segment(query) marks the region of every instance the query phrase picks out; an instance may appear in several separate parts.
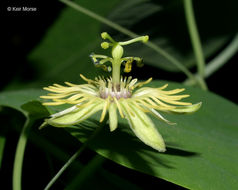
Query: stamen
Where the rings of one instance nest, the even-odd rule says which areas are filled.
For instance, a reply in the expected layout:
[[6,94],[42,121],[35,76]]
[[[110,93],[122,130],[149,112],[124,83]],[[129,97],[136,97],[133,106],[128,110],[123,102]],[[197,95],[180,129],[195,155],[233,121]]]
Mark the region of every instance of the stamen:
[[129,73],[131,71],[132,67],[133,58],[131,58],[128,60],[127,61],[125,64],[124,72]]

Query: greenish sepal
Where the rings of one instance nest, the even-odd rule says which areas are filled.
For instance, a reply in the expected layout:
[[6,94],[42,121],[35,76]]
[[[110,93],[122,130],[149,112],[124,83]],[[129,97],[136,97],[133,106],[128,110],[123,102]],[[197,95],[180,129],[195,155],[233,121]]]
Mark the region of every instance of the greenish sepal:
[[185,106],[178,106],[175,108],[168,111],[168,112],[172,113],[181,114],[190,114],[195,112],[200,109],[200,108],[202,104],[202,102],[199,102],[199,103],[191,105]]
[[117,107],[115,103],[111,103],[109,109],[109,122],[110,130],[111,132],[115,130],[117,128],[118,124],[117,109]]
[[150,110],[149,108],[150,113],[158,119],[170,125],[176,125],[176,123],[171,122],[163,117],[160,113],[155,110],[156,109],[151,108]]
[[101,102],[98,102],[90,104],[87,106],[82,108],[78,107],[80,108],[76,111],[75,110],[66,114],[60,116],[54,117],[51,118],[46,120],[47,124],[51,125],[55,127],[66,127],[77,124],[85,120],[103,108],[103,103]]
[[121,104],[124,112],[129,123],[130,127],[136,136],[143,142],[147,145],[155,149],[160,152],[165,152],[166,150],[164,141],[162,137],[157,130],[154,125],[150,118],[142,111],[132,104],[128,105],[133,112],[133,114],[132,115],[128,109],[127,111],[125,104],[122,102]]
[[39,130],[47,126],[48,124],[46,120],[40,125]]

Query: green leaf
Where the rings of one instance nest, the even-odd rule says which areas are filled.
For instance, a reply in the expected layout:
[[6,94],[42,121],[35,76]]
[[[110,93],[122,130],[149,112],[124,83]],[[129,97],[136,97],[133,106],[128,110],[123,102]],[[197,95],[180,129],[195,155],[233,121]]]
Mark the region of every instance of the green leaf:
[[[24,104],[34,100],[40,100],[39,96],[43,94],[44,92],[43,90],[35,89],[28,89],[26,90],[11,91],[1,92],[0,95],[0,105],[2,106],[6,106],[17,110],[24,113],[27,113],[21,106]],[[27,111],[27,106],[25,108]]]
[[[210,92],[205,92],[199,89],[186,87],[186,92],[192,96],[188,100],[195,103],[202,101],[203,104],[199,111],[191,115],[177,115],[161,113],[164,117],[172,122],[176,122],[178,125],[168,125],[152,117],[154,123],[158,130],[162,135],[167,146],[167,151],[164,153],[160,153],[147,146],[137,139],[133,133],[129,128],[127,121],[120,119],[118,128],[114,132],[110,132],[109,126],[105,126],[103,131],[88,145],[94,150],[103,156],[123,166],[151,175],[158,177],[190,189],[238,189],[238,184],[237,180],[238,176],[238,168],[236,161],[238,158],[238,151],[237,147],[238,141],[238,122],[237,118],[238,112],[238,107],[231,102]],[[77,127],[68,128],[67,130],[79,140],[84,142],[95,129],[92,125],[83,124]],[[169,83],[169,89],[181,88],[185,86],[174,83]],[[164,82],[155,81],[150,84],[153,86],[162,86]]]
[[[187,67],[195,66],[195,60],[184,15],[183,1],[172,0],[172,1],[133,0],[132,0],[130,1],[124,1],[112,11],[107,18],[118,24],[130,29],[134,32],[145,35],[145,34],[150,35],[150,41],[151,41],[159,46],[182,63]],[[204,56],[207,58],[219,52],[222,47],[228,42],[231,36],[235,34],[238,28],[238,25],[236,21],[237,15],[236,7],[238,6],[237,1],[233,0],[227,0],[225,6],[223,1],[219,0],[214,3],[213,1],[208,1],[203,0],[194,2],[195,16],[197,23],[199,32],[201,37]],[[127,52],[130,55],[140,55],[147,64],[167,70],[172,71],[180,71],[170,61],[145,45],[136,44],[136,45],[128,47]],[[122,36],[108,27],[104,27],[104,30],[110,32],[115,38],[119,38]]]
[[44,92],[43,90],[35,89],[26,89],[28,90],[10,91],[0,93],[0,106],[4,106],[12,108],[23,113],[26,117],[27,118],[31,118],[31,120],[33,120],[43,118],[48,116],[49,114],[49,110],[41,104],[39,96],[43,94]]
[[[193,103],[202,102],[203,104],[199,111],[191,115],[176,115],[161,113],[166,119],[172,122],[176,122],[178,125],[168,125],[150,116],[158,130],[164,138],[167,148],[166,153],[159,153],[143,143],[134,135],[125,119],[119,119],[119,126],[114,132],[110,132],[109,126],[105,126],[101,133],[88,145],[94,150],[103,156],[110,159],[119,164],[138,171],[164,179],[190,189],[238,189],[238,184],[237,180],[238,168],[236,161],[238,158],[238,152],[237,148],[238,140],[238,119],[237,121],[238,106],[227,100],[212,93],[203,91],[198,89],[185,87],[187,93],[192,95],[187,99]],[[21,106],[31,100],[37,100],[40,95],[44,94],[42,90],[25,90],[23,91],[4,92],[0,93],[0,104],[6,106],[14,108],[23,112],[36,109],[35,104],[31,106]],[[90,124],[83,124],[76,127],[66,129],[79,140],[83,142],[87,140],[98,125],[94,125]],[[182,88],[185,86],[178,84],[169,82],[169,89]],[[162,86],[165,82],[153,81],[150,86]],[[100,114],[94,118],[100,117]]]

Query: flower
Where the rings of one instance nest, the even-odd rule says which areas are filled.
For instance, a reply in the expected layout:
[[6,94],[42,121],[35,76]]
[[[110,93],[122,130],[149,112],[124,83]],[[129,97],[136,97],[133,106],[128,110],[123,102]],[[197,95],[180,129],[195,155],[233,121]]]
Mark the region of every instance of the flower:
[[[150,77],[147,81],[139,82],[131,77],[124,77],[120,76],[120,70],[121,64],[125,65],[124,72],[129,72],[131,69],[133,61],[141,62],[141,58],[135,57],[122,57],[124,51],[122,46],[139,41],[145,42],[148,41],[148,36],[143,36],[124,42],[116,42],[106,33],[102,33],[102,38],[110,40],[112,43],[104,42],[100,45],[104,48],[108,48],[112,45],[112,57],[108,57],[104,55],[99,55],[91,54],[90,56],[95,64],[102,67],[102,65],[104,70],[112,71],[112,77],[108,78],[101,77],[97,77],[93,80],[87,78],[80,74],[81,78],[88,83],[79,85],[65,82],[66,86],[55,84],[44,89],[53,93],[40,97],[46,99],[51,99],[51,102],[44,102],[43,105],[54,106],[64,104],[72,104],[73,106],[58,113],[51,115],[50,118],[45,120],[41,127],[45,126],[47,124],[57,127],[65,127],[77,124],[87,119],[97,112],[101,111],[100,123],[104,120],[107,113],[109,113],[109,121],[110,131],[114,131],[118,125],[118,112],[122,119],[123,118],[127,119],[131,129],[139,139],[149,146],[161,152],[166,150],[164,141],[151,120],[146,113],[150,113],[157,118],[169,124],[174,124],[163,117],[158,111],[174,113],[191,113],[197,111],[200,107],[202,103],[193,104],[180,101],[180,100],[189,96],[188,94],[177,95],[185,89],[164,90],[169,86],[167,84],[159,88],[143,87],[142,86],[152,81]],[[108,61],[112,63],[112,68],[104,64]]]

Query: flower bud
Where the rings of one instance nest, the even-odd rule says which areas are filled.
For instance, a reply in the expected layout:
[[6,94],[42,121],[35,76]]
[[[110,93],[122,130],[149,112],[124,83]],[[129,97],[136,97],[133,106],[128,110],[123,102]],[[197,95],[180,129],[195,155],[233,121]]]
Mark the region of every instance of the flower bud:
[[101,45],[102,48],[105,49],[109,48],[109,43],[107,42],[102,42]]
[[103,32],[102,34],[101,32],[101,37],[104,39],[106,39],[108,35],[108,33],[107,32]]
[[143,36],[142,41],[145,43],[149,40],[149,36],[147,35],[145,36]]

